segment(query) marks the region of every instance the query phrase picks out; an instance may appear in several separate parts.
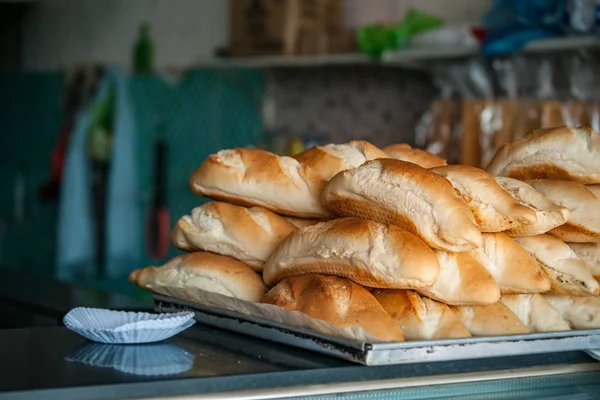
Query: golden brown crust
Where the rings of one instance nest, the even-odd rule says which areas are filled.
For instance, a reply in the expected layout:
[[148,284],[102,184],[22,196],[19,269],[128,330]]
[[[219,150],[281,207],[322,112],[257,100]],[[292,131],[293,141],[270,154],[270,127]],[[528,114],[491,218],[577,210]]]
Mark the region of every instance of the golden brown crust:
[[180,218],[171,233],[172,242],[175,247],[188,252],[201,250],[229,256],[240,260],[251,266],[258,271],[262,271],[263,264],[270,255],[284,238],[297,228],[281,217],[261,207],[246,208],[222,202],[209,202],[193,210],[191,215]]
[[470,166],[455,165],[430,169],[431,171],[447,179],[460,194],[472,212],[479,228],[483,232],[500,232],[535,222],[536,214],[534,210],[519,203],[501,186],[492,175],[482,169]]
[[460,321],[447,305],[419,295],[409,290],[377,289],[371,292],[387,313],[392,316],[404,333],[406,340],[433,340],[438,339],[471,337],[470,333],[466,326]]
[[423,295],[448,304],[459,305],[469,305],[492,304],[500,299],[500,289],[497,283],[493,277],[473,256],[471,252],[453,253],[449,253],[444,251],[436,250],[435,252],[440,264],[440,272],[436,281],[431,287],[415,290]]
[[193,300],[198,290],[218,293],[248,301],[257,302],[266,291],[265,287],[260,276],[246,264],[232,258],[207,252],[196,252],[177,256],[170,260],[162,267],[150,267],[134,270],[129,277],[129,281],[144,289],[167,294],[177,293]]
[[532,224],[519,226],[508,230],[507,233],[512,236],[533,236],[545,233],[567,222],[569,212],[568,208],[556,205],[541,193],[535,190],[531,185],[516,179],[504,177],[496,177],[497,182],[515,198],[519,203],[532,209],[536,214],[536,221]]
[[325,321],[339,328],[359,327],[383,341],[403,341],[404,337],[401,330],[372,295],[364,288],[344,278],[311,274],[287,277],[270,291],[262,299],[261,303],[272,304],[293,311],[299,311],[313,318]]
[[528,329],[512,311],[500,301],[499,301],[493,304],[469,306],[452,306],[450,307],[467,327],[473,336],[497,336],[529,333]]
[[525,250],[521,245],[511,238],[504,232],[483,234],[484,240],[483,246],[472,252],[473,256],[486,268],[498,283],[503,294],[522,293],[538,293],[545,292],[551,289],[551,282],[543,268],[530,253]]
[[351,141],[345,144],[339,145],[330,144],[325,146],[316,146],[308,149],[301,153],[293,157],[301,163],[307,165],[326,179],[328,180],[341,171],[356,167],[367,161],[382,158],[389,158],[389,155],[377,147],[366,141]]
[[326,182],[323,178],[309,167],[301,164],[289,157],[281,157],[266,151],[254,149],[239,149],[225,150],[209,156],[192,175],[190,179],[190,186],[194,193],[244,206],[261,206],[274,212],[286,215],[309,218],[320,218],[331,216],[320,204],[319,196]]
[[416,148],[412,148],[409,144],[393,144],[388,146],[383,149],[392,158],[416,164],[424,168],[430,168],[439,167],[447,165],[447,161],[446,160],[426,151]]
[[271,286],[288,276],[304,274],[319,274],[343,276],[363,286],[385,288],[412,288],[429,286],[436,278],[440,267],[433,251],[423,242],[415,236],[395,226],[382,224],[358,218],[342,218],[321,223],[317,225],[294,232],[287,237],[275,251],[266,263],[263,273],[263,278],[266,284]]
[[378,222],[393,224],[405,229],[417,235],[432,247],[452,251],[468,251],[481,245],[481,234],[468,207],[445,178],[415,164],[391,159],[379,159],[367,162],[357,168],[341,172],[332,179],[323,191],[322,198],[323,203],[328,209],[341,216],[348,216],[371,219]]
[[552,229],[549,233],[560,238],[566,242],[577,242],[581,243],[594,242],[600,242],[600,200],[585,186],[576,182],[557,180],[533,180],[527,182],[533,187],[553,202],[569,209],[568,219],[566,223]]
[[521,180],[542,179],[555,179],[575,181],[584,184],[600,183],[600,135],[587,127],[573,128],[563,127],[535,130],[527,134],[524,139],[502,146],[497,152],[487,169],[491,173],[496,176],[505,176]]

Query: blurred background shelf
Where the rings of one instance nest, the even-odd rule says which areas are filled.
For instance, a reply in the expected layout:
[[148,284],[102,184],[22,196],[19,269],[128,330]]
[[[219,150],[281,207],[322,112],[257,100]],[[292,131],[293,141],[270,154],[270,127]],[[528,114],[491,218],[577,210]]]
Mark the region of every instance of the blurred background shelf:
[[[456,46],[451,46],[407,49],[399,51],[388,52],[383,55],[382,60],[384,65],[395,65],[399,66],[406,65],[410,66],[418,63],[421,61],[440,61],[454,59],[459,59],[478,55],[480,48],[478,45],[468,46],[458,45]],[[530,54],[548,53],[572,50],[596,48],[600,47],[600,36],[576,36],[538,40],[528,43],[520,53]]]
[[[477,45],[455,45],[451,46],[421,48],[410,48],[403,50],[384,53],[381,60],[376,60],[364,54],[356,53],[295,56],[271,56],[240,58],[209,58],[201,59],[196,62],[195,67],[200,68],[226,69],[231,68],[293,68],[353,65],[378,65],[394,67],[415,67],[426,61],[441,61],[455,59],[461,59],[478,55],[481,48]],[[581,49],[587,49],[600,48],[600,36],[580,36],[546,39],[538,40],[528,43],[520,53],[531,54],[549,53]]]

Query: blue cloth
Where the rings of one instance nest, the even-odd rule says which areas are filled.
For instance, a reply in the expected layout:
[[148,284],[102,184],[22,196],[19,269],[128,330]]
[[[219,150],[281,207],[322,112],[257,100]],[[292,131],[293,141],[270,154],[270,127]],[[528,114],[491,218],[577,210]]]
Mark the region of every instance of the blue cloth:
[[563,34],[565,29],[566,0],[496,0],[491,10],[483,17],[483,25],[486,31],[486,38],[482,47],[482,52],[486,55],[513,53],[519,51],[529,42],[537,39],[553,37]]
[[[136,131],[132,107],[128,91],[128,79],[122,71],[115,69],[108,69],[101,83],[95,101],[104,98],[112,85],[115,94],[113,130],[113,146],[108,185],[107,203],[106,254],[105,278],[116,278],[124,276],[137,266],[140,255],[139,206],[139,191],[136,155]],[[65,162],[59,210],[58,232],[57,275],[61,280],[92,279],[95,275],[95,240],[93,227],[91,187],[89,161],[86,151],[87,135],[90,129],[92,104],[81,111],[72,133]]]

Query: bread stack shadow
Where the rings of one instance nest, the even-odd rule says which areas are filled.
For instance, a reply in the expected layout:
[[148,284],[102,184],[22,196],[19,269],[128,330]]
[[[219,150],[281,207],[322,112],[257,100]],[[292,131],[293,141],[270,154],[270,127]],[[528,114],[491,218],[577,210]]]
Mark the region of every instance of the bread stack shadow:
[[216,293],[249,302],[269,304],[305,314],[339,328],[361,328],[375,339],[385,341],[422,340],[600,328],[599,280],[600,276],[600,135],[587,128],[561,128],[532,131],[521,140],[501,147],[486,171],[470,166],[447,165],[443,159],[401,143],[380,149],[365,141],[314,147],[291,158],[253,149],[224,150],[208,157],[192,175],[189,184],[195,193],[217,200],[198,207],[178,221],[172,232],[172,245],[189,253],[174,258],[161,267],[149,267],[132,272],[129,280],[145,289],[198,301],[197,291]]

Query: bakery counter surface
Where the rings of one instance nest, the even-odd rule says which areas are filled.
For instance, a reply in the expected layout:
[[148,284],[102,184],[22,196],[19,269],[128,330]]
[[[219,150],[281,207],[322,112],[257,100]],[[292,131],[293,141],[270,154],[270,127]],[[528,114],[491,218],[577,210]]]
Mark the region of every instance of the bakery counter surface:
[[140,300],[124,295],[105,290],[57,281],[51,278],[17,273],[2,269],[2,279],[0,279],[0,328],[23,328],[37,326],[62,326],[62,318],[72,307],[81,306],[127,310],[152,311],[146,297]]
[[89,342],[63,327],[0,330],[0,399],[12,399],[161,398],[169,397],[208,398],[269,398],[310,396],[364,391],[385,393],[404,398],[435,398],[454,394],[462,396],[501,392],[523,394],[529,399],[537,393],[546,398],[551,393],[581,394],[578,399],[600,397],[600,364],[581,352],[573,352],[479,360],[366,367],[321,355],[223,331],[198,324],[165,343],[148,345],[102,345]]

